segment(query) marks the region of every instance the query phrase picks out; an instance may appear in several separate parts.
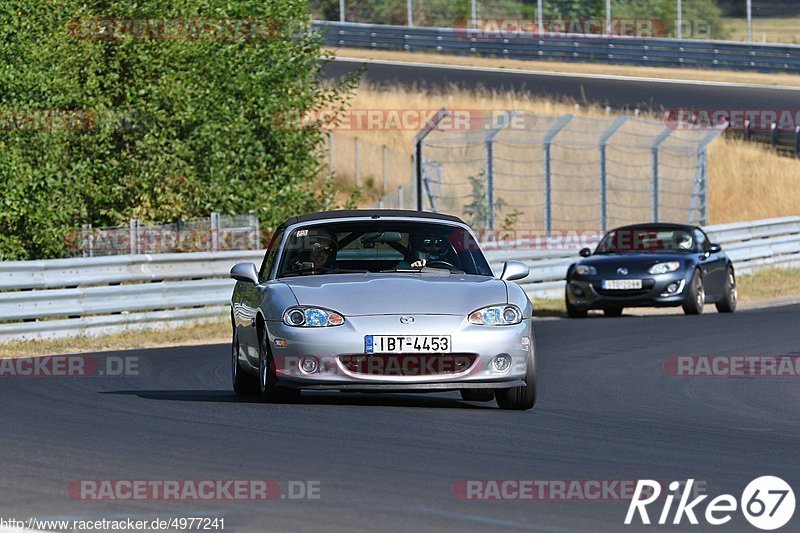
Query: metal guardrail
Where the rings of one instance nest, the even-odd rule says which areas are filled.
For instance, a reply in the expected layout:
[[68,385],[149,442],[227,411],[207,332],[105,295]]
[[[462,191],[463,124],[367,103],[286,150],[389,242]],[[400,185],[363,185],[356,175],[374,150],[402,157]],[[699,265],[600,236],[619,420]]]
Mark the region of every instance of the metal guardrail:
[[[135,255],[0,263],[0,342],[22,339],[49,338],[113,333],[128,329],[186,325],[225,318],[233,283],[227,276],[232,264],[244,261],[261,262],[264,251],[233,251],[173,254]],[[740,273],[768,266],[800,266],[800,216],[706,227],[712,239],[721,243]],[[486,251],[492,266],[498,273],[506,259],[524,260],[531,268],[531,274],[520,283],[532,297],[541,298],[563,296],[564,277],[568,265],[578,258],[577,249],[540,250],[522,249],[497,249]]]
[[512,59],[603,63],[610,64],[745,70],[767,72],[800,73],[800,46],[744,43],[731,41],[689,40],[616,36],[612,37],[583,34],[557,34],[520,33],[508,38],[498,35],[485,34],[465,28],[436,28],[315,21],[313,27],[322,33],[326,46],[426,52],[444,52],[450,54],[502,57]]

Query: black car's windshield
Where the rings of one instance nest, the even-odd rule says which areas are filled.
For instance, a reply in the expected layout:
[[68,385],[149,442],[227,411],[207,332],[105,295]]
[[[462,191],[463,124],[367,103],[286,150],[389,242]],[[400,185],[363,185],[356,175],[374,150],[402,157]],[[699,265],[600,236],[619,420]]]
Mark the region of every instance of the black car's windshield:
[[277,277],[354,272],[401,272],[428,269],[487,276],[493,276],[492,272],[478,245],[469,232],[460,227],[437,223],[382,220],[379,221],[333,222],[313,224],[292,231],[285,242]]
[[633,252],[637,253],[658,252],[666,252],[687,253],[697,250],[697,244],[692,231],[681,229],[666,229],[653,227],[655,228],[624,228],[609,232],[599,244],[595,253],[601,254],[608,253],[620,253]]

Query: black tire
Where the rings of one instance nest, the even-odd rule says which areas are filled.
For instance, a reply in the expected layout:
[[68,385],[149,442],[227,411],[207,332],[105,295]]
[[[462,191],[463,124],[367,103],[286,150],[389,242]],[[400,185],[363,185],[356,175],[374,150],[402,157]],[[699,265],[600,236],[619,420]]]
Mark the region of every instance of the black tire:
[[259,329],[259,368],[258,389],[261,400],[268,403],[290,403],[296,401],[300,396],[300,390],[284,388],[279,386],[275,370],[275,364],[270,351],[268,335],[265,327],[262,325]]
[[604,308],[603,310],[604,316],[609,317],[618,317],[622,316],[623,312],[623,307],[618,307],[614,306],[616,307],[612,307]]
[[491,401],[495,399],[495,394],[493,389],[461,389],[460,392],[462,399],[466,401],[487,402]]
[[686,315],[697,315],[702,314],[705,302],[705,293],[702,276],[697,269],[693,274],[687,293],[686,298],[682,306],[683,310]]
[[733,313],[736,309],[738,301],[738,290],[737,290],[735,274],[733,267],[729,267],[727,273],[723,299],[715,304],[717,311],[721,313]]
[[259,391],[258,379],[242,370],[238,357],[239,349],[238,334],[234,327],[232,338],[231,360],[232,378],[233,391],[238,395],[242,396],[255,394]]
[[506,389],[495,389],[495,395],[498,405],[501,409],[510,410],[527,410],[533,408],[536,402],[537,396],[537,382],[535,365],[533,361],[535,352],[532,353],[528,361],[526,376],[524,380],[527,385]]
[[582,308],[572,305],[569,301],[568,296],[565,291],[565,303],[567,314],[569,318],[585,318],[588,313],[587,309]]

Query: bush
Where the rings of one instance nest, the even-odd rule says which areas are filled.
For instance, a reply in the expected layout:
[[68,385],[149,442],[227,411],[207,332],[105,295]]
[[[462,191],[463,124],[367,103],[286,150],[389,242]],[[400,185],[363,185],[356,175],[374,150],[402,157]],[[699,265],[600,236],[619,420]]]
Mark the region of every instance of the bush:
[[[163,1],[7,0],[0,7],[0,203],[0,260],[56,257],[66,254],[65,234],[86,222],[96,226],[126,224],[131,217],[155,223],[205,216],[212,211],[231,214],[256,210],[264,226],[274,226],[285,217],[330,204],[318,184],[321,130],[288,127],[276,118],[325,107],[342,107],[353,78],[331,87],[317,81],[321,67],[319,39],[306,30],[310,20],[304,0],[183,0]],[[136,38],[117,21],[112,26],[118,38],[105,38],[109,26],[94,19],[202,19],[228,22],[238,33],[217,38],[188,20],[177,32],[158,34],[154,23]]]

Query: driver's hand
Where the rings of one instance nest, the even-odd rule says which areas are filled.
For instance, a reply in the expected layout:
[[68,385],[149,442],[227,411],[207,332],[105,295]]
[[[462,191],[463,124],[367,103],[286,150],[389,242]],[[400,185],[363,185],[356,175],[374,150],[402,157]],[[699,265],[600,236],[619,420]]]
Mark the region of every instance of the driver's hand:
[[411,268],[420,268],[425,267],[427,262],[425,259],[421,259],[416,261],[411,264]]

